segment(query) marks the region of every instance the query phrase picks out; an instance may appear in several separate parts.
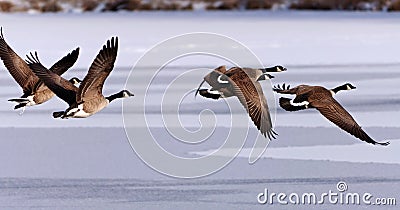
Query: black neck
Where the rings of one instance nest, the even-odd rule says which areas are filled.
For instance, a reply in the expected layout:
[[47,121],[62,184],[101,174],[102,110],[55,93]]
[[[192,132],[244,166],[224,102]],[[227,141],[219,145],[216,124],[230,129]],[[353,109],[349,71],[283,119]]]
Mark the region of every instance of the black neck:
[[277,71],[275,67],[267,67],[269,68],[265,68],[261,69],[263,73],[270,72],[276,72]]
[[343,90],[347,90],[347,89],[346,85],[343,85],[336,87],[332,89],[331,89],[335,94],[340,91]]
[[121,95],[121,93],[118,93],[111,95],[105,98],[110,102],[118,98],[119,98],[123,97]]

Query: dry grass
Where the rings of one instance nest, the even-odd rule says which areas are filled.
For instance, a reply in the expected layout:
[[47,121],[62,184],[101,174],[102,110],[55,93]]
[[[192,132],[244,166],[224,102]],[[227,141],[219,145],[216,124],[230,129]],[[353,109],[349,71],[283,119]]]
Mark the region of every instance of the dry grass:
[[400,0],[397,0],[393,2],[389,5],[388,10],[389,11],[400,11]]
[[281,3],[281,1],[279,0],[247,0],[247,2],[245,6],[245,8],[249,10],[260,9],[271,9],[273,5],[277,3]]
[[329,2],[324,0],[299,0],[299,1],[294,3],[290,5],[290,9],[303,10],[329,10],[333,9],[331,4],[329,0]]
[[113,11],[126,10],[130,11],[141,10],[189,10],[193,9],[193,7],[191,3],[187,4],[182,4],[181,5],[179,1],[167,1],[153,0],[149,1],[135,0],[110,0],[105,4],[105,8],[101,11]]
[[11,12],[32,10],[36,10],[42,12],[59,12],[63,9],[59,4],[69,4],[76,8],[81,8],[84,12],[93,11],[104,4],[104,7],[102,11],[114,11],[125,10],[129,11],[144,10],[193,10],[193,4],[201,2],[206,3],[206,10],[232,10],[245,9],[249,10],[262,9],[270,9],[275,5],[289,2],[289,8],[297,10],[381,10],[396,11],[400,11],[400,0],[21,0],[26,2],[24,5],[16,4],[11,0],[0,0],[0,11],[5,12]]
[[216,1],[214,2],[210,1],[211,3],[205,8],[208,10],[231,10],[238,9],[239,7],[239,0],[224,0],[222,1]]
[[41,12],[57,12],[62,11],[62,7],[56,2],[58,1],[49,1],[51,2],[46,2],[40,9]]
[[8,1],[0,1],[0,11],[5,12],[11,12],[14,6],[14,4]]
[[81,5],[82,11],[89,12],[87,11],[92,11],[94,10],[99,6],[100,2],[96,0],[85,0],[87,1],[83,1]]
[[300,0],[290,5],[291,10],[292,9],[305,10],[368,10],[372,9],[367,5],[372,5],[379,10],[380,10],[387,4],[387,0]]

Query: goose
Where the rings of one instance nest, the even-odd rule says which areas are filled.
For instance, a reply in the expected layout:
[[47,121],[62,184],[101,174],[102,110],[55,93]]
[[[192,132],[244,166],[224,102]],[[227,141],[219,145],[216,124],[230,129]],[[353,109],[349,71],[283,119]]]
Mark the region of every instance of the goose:
[[324,87],[318,86],[300,85],[290,89],[290,86],[286,86],[285,84],[276,86],[272,89],[276,92],[282,94],[293,94],[297,96],[293,99],[282,97],[279,99],[279,103],[282,108],[287,111],[297,111],[312,108],[317,109],[323,116],[343,130],[361,140],[371,144],[376,144],[385,146],[390,144],[390,142],[377,142],[370,137],[358,124],[354,119],[333,97],[335,95],[340,91],[356,89],[356,87],[349,83],[347,83],[329,90]]
[[[23,90],[23,95],[19,98],[15,98],[7,100],[13,102],[19,103],[13,108],[16,109],[23,108],[22,114],[27,106],[32,106],[41,104],[47,101],[53,97],[54,93],[47,87],[43,83],[31,70],[27,64],[22,58],[17,55],[7,43],[4,38],[2,28],[0,28],[0,57],[6,67],[11,75]],[[53,65],[49,70],[58,75],[61,75],[74,65],[78,57],[79,53],[79,47],[78,47]],[[81,81],[77,78],[72,78],[69,82],[75,83]]]
[[60,76],[45,68],[42,64],[41,64],[36,52],[34,56],[28,57],[28,61],[30,64],[32,70],[56,95],[70,105],[65,111],[53,112],[53,118],[60,118],[64,119],[69,118],[86,118],[98,112],[107,106],[112,101],[118,98],[127,98],[134,95],[127,90],[123,90],[117,93],[107,97],[104,97],[102,93],[103,86],[105,81],[113,69],[117,55],[118,47],[118,38],[111,37],[103,47],[98,54],[91,65],[87,74],[78,88]]
[[[202,97],[214,99],[226,98],[234,96],[238,97],[239,101],[245,108],[253,122],[264,137],[268,137],[269,139],[276,138],[277,133],[272,129],[272,123],[266,98],[265,98],[259,81],[274,78],[274,77],[266,72],[277,72],[286,71],[286,68],[280,66],[276,66],[268,68],[259,69],[247,68],[233,67],[228,70],[227,71],[225,66],[220,66],[205,76],[203,81],[199,86],[195,94],[195,96],[199,93]],[[211,87],[210,89],[201,89],[203,82],[207,82]]]

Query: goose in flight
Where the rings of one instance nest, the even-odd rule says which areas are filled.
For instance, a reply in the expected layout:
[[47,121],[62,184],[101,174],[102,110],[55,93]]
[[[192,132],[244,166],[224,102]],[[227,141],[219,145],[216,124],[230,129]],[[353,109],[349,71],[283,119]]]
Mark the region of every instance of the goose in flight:
[[[19,98],[8,99],[9,101],[19,103],[13,108],[16,109],[23,108],[22,114],[26,106],[31,106],[41,104],[47,101],[52,98],[54,94],[32,71],[24,60],[16,54],[13,50],[7,43],[4,38],[2,28],[0,30],[0,57],[6,67],[11,75],[23,90],[23,95]],[[79,47],[78,47],[53,65],[50,69],[50,71],[57,75],[61,75],[74,65],[78,57],[79,53]],[[77,78],[72,78],[69,82],[76,83],[81,81]]]
[[323,116],[343,130],[361,140],[371,144],[375,144],[387,146],[390,142],[377,142],[370,137],[358,124],[354,119],[333,97],[337,92],[344,90],[351,90],[356,88],[351,84],[348,83],[329,90],[323,87],[319,86],[300,85],[290,89],[290,86],[283,85],[282,86],[275,86],[273,90],[278,93],[283,94],[290,94],[297,95],[292,99],[281,97],[279,101],[280,106],[287,111],[297,111],[312,108],[317,109]]
[[56,95],[70,105],[65,111],[53,112],[53,118],[86,118],[98,112],[107,106],[112,100],[119,98],[127,98],[133,96],[133,94],[126,90],[121,91],[105,98],[102,93],[103,86],[106,79],[114,68],[114,64],[117,56],[118,46],[118,38],[113,37],[105,44],[96,57],[91,65],[87,74],[81,83],[79,87],[77,87],[58,75],[47,69],[41,64],[36,53],[29,58],[28,61],[32,70]]
[[[268,68],[259,69],[247,68],[233,67],[228,70],[227,71],[225,66],[220,66],[205,76],[203,81],[199,86],[195,94],[195,95],[199,94],[204,97],[213,99],[226,98],[234,96],[238,97],[239,101],[245,108],[253,122],[264,137],[268,137],[269,139],[276,138],[277,133],[272,129],[272,123],[268,106],[267,101],[264,95],[259,81],[273,78],[274,77],[267,72],[277,72],[286,71],[286,68],[280,66],[276,66]],[[204,82],[206,82],[212,87],[209,89],[200,89]]]

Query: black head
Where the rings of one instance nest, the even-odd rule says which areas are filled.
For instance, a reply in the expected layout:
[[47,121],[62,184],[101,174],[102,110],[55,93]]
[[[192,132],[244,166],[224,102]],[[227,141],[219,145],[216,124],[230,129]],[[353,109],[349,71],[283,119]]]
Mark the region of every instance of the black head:
[[127,90],[123,90],[119,92],[121,98],[128,98],[133,96],[135,95]]
[[75,85],[81,83],[82,82],[79,78],[75,77],[72,78],[68,81]]
[[284,67],[280,65],[278,65],[273,67],[267,68],[268,70],[266,71],[271,72],[280,72],[288,70]]
[[268,74],[262,74],[257,80],[257,81],[268,80],[266,79],[271,79],[276,78],[272,75]]
[[264,76],[266,76],[270,79],[276,78],[272,75],[268,74],[264,74]]
[[347,90],[357,89],[356,88],[356,87],[349,83],[347,83],[343,85],[346,89]]
[[356,89],[356,87],[349,83],[348,83],[341,85],[330,90],[333,91],[334,94],[338,93],[340,91],[342,91]]
[[285,71],[288,69],[282,66],[278,65],[274,67],[272,67],[276,69],[276,72],[280,72]]

